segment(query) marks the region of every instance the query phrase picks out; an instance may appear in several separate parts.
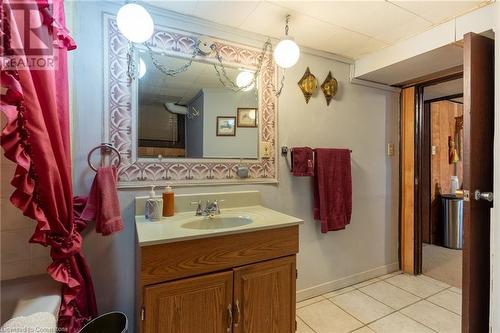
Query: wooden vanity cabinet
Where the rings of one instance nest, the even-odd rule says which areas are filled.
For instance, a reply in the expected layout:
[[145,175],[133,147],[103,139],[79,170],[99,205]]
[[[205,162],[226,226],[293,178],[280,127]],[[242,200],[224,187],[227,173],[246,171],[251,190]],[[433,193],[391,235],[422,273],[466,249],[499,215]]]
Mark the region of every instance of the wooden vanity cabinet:
[[295,256],[291,256],[234,269],[234,287],[233,304],[236,311],[233,328],[234,333],[283,333],[295,332],[295,321],[296,269]]
[[226,328],[231,326],[229,311],[232,311],[233,277],[232,271],[179,280],[146,287],[144,294],[144,304],[146,309],[144,321],[144,332],[160,332],[164,333],[197,332],[215,333],[226,332]]
[[[183,264],[179,265],[179,258],[187,255],[172,253],[160,260],[160,248],[145,247],[142,252],[142,297],[142,333],[294,333],[296,328],[295,318],[296,254],[298,250],[298,226],[251,232],[246,234],[230,235],[162,245],[157,245],[164,250],[187,246],[190,241],[199,248],[203,248],[209,244],[213,245],[214,239],[219,238],[218,246],[204,252],[192,251],[200,258],[182,259]],[[149,264],[145,266],[144,262],[148,263],[155,262],[154,267]],[[220,269],[222,257],[225,267]],[[147,258],[151,254],[155,254],[155,258]],[[214,263],[210,273],[210,262]],[[152,280],[157,283],[144,284]],[[180,278],[175,279],[175,271]]]

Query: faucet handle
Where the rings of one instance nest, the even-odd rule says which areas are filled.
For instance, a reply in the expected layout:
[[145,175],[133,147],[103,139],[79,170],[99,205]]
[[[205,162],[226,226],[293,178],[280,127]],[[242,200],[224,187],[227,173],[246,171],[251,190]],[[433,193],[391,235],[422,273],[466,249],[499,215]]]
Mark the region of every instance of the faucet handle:
[[197,205],[196,214],[197,216],[202,215],[203,212],[202,207],[202,201],[200,200],[196,201],[194,201],[190,202],[191,205],[194,206],[192,205]]
[[216,200],[215,199],[214,204],[217,209],[217,214],[220,214],[220,203],[224,202],[226,200],[222,199],[218,199],[220,200]]

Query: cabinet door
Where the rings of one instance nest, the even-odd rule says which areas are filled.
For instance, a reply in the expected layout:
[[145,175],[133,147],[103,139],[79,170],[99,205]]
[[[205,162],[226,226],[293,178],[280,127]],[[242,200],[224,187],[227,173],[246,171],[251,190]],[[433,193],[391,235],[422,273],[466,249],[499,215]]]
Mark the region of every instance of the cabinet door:
[[295,332],[295,288],[296,270],[295,255],[238,268],[234,270],[234,289],[233,310],[234,316],[233,333],[290,333]]
[[231,315],[233,280],[232,271],[212,274],[144,287],[144,307],[145,315],[143,325],[143,332],[148,333],[218,333],[231,332],[232,313]]

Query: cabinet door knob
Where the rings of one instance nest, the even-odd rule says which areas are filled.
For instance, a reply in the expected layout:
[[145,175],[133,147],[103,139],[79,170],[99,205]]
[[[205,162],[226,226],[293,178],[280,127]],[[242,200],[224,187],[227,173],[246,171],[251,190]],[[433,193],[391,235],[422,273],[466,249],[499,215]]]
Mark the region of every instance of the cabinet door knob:
[[230,303],[227,308],[228,316],[228,320],[226,332],[231,332],[232,328],[233,320],[232,306]]
[[235,324],[234,322],[234,327],[238,327],[239,324],[241,319],[241,313],[240,309],[239,300],[236,300],[235,305],[236,303],[236,312],[237,316],[236,319],[237,317]]

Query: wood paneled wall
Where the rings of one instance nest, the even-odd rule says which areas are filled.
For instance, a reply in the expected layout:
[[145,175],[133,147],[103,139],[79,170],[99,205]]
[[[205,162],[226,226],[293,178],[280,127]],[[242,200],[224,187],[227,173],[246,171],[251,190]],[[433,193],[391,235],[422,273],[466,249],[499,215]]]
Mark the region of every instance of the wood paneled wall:
[[414,216],[414,208],[415,204],[414,195],[414,187],[415,175],[414,171],[415,153],[414,145],[415,139],[415,87],[404,88],[402,92],[401,129],[401,141],[402,145],[401,154],[401,180],[402,186],[401,190],[402,194],[401,201],[401,265],[403,272],[413,274],[415,270],[414,267],[414,245],[415,239]]
[[[446,194],[450,193],[451,182],[450,180],[452,175],[457,175],[461,186],[463,179],[463,164],[461,159],[457,164],[449,163],[449,153],[448,138],[450,135],[454,141],[456,130],[455,131],[456,122],[455,118],[463,116],[463,104],[447,101],[432,102],[430,107],[431,117],[431,145],[435,147],[435,153],[431,157],[431,221],[422,221],[430,223],[431,237],[430,242],[433,244],[441,244],[442,238],[440,227],[441,211],[441,200],[439,194]],[[460,139],[463,143],[463,129],[460,133]],[[458,156],[463,156],[463,146]]]

